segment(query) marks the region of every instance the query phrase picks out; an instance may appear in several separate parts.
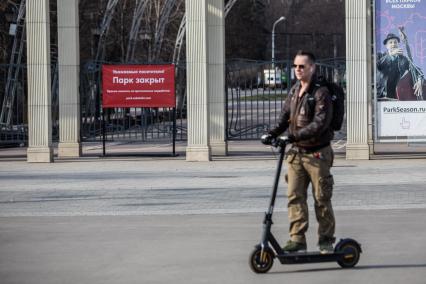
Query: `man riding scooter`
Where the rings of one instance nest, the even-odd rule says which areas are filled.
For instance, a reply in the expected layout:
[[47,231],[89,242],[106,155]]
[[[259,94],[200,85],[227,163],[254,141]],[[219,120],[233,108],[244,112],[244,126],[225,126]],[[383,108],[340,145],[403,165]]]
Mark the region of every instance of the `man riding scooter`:
[[294,144],[287,153],[286,160],[288,168],[286,179],[288,183],[288,210],[290,239],[282,250],[286,252],[295,252],[306,251],[307,247],[305,234],[308,228],[308,217],[307,190],[310,182],[312,185],[316,217],[319,225],[318,230],[318,243],[321,254],[333,253],[333,248],[335,228],[335,220],[331,200],[333,189],[333,177],[330,172],[333,163],[334,155],[329,142],[333,139],[334,131],[330,125],[333,113],[332,100],[328,88],[319,84],[315,72],[316,68],[314,54],[300,50],[295,57],[293,66],[297,80],[285,102],[277,127],[271,130],[263,140],[266,145],[288,129],[288,139]]

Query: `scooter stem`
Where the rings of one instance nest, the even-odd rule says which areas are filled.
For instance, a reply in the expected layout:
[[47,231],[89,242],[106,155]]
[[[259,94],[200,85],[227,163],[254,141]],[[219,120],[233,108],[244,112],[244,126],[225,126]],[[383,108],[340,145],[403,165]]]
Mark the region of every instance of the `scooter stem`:
[[277,166],[277,168],[272,191],[269,209],[267,215],[270,214],[270,217],[272,217],[274,207],[276,199],[277,192],[279,184],[280,177],[285,153],[285,150],[286,144],[283,143],[283,144],[279,146],[279,150],[280,154]]
[[279,151],[280,155],[278,161],[276,173],[273,186],[270,203],[268,210],[269,211],[265,213],[263,229],[261,240],[262,251],[268,242],[268,236],[270,233],[271,227],[273,223],[272,218],[275,202],[279,183],[282,167],[283,162],[285,153],[286,143],[280,143],[279,146]]

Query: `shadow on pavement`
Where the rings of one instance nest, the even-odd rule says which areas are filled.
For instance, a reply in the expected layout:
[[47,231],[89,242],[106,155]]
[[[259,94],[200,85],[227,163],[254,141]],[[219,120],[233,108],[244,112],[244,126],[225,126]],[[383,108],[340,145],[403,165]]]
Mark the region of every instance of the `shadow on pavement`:
[[[344,270],[365,270],[384,269],[405,268],[426,268],[426,264],[392,264],[388,265],[363,265],[357,266],[353,268],[348,268]],[[306,269],[287,271],[277,271],[267,273],[269,274],[281,274],[302,273],[317,272],[332,271],[336,271],[344,269],[340,267],[333,267],[331,268],[322,268]]]

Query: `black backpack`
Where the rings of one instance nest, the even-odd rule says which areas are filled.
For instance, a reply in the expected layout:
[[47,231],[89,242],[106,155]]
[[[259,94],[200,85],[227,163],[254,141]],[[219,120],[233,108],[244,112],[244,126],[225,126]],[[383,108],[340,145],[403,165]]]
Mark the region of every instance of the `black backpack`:
[[[339,131],[342,127],[344,117],[345,109],[344,101],[345,99],[345,94],[343,88],[338,85],[334,83],[329,82],[322,78],[319,78],[313,90],[309,95],[313,97],[317,89],[322,86],[326,86],[328,89],[331,96],[333,109],[333,116],[330,124],[331,128],[335,131]],[[316,104],[310,104],[311,111],[313,110]],[[308,98],[308,102],[315,102],[315,100],[309,100]]]

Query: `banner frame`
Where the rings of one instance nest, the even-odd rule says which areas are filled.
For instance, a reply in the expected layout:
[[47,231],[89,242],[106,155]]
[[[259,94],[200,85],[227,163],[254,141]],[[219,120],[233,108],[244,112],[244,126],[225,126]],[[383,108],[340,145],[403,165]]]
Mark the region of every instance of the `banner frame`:
[[377,55],[380,48],[378,48],[377,36],[376,32],[377,26],[377,2],[382,0],[371,0],[372,14],[372,25],[373,55],[372,53],[373,61],[372,59],[373,93],[372,91],[373,96],[372,101],[373,99],[373,121],[372,119],[373,124],[372,128],[373,134],[373,144],[377,143],[390,144],[401,144],[422,143],[426,142],[426,135],[424,136],[379,136],[379,105],[377,87],[378,82],[377,81],[378,72],[377,67]]

